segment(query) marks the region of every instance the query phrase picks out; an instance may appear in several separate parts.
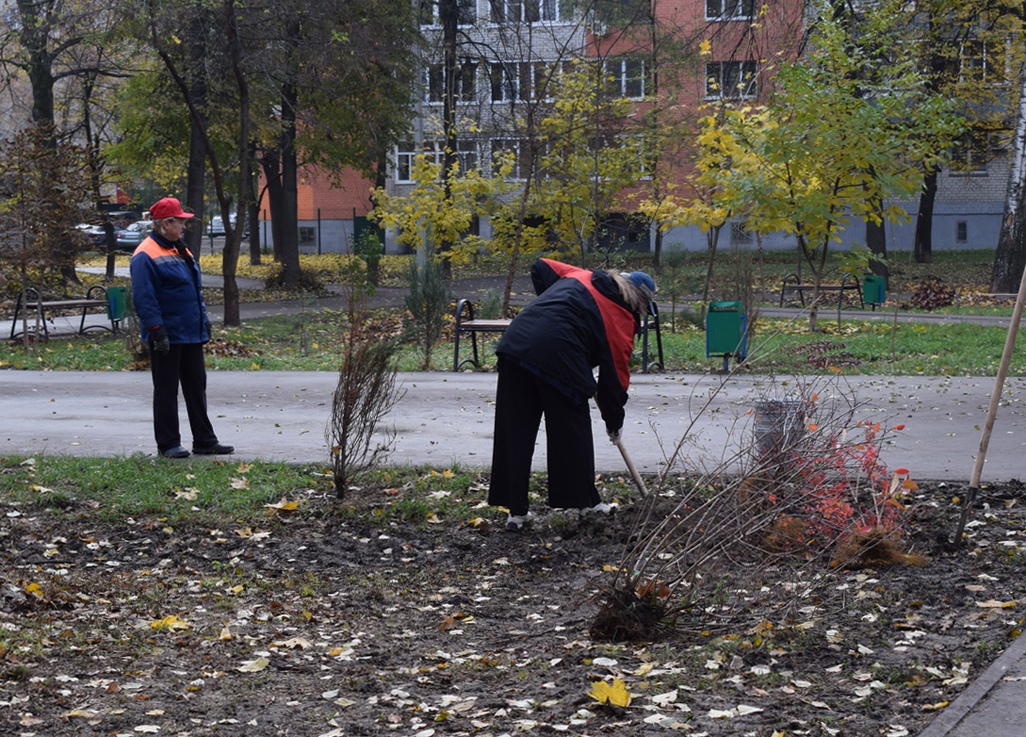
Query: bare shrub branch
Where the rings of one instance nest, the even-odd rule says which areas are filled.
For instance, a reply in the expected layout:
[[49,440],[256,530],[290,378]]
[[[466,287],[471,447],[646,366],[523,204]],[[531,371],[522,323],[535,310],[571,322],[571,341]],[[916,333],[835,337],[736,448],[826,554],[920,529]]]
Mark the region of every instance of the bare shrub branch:
[[398,347],[396,342],[370,324],[361,291],[351,287],[349,298],[349,331],[345,338],[340,361],[338,381],[332,400],[332,412],[325,433],[330,452],[336,497],[342,499],[352,479],[376,466],[391,452],[395,437],[394,429],[384,430],[385,438],[382,442],[375,439],[381,421],[402,397],[406,391],[396,386],[397,367],[394,359]]

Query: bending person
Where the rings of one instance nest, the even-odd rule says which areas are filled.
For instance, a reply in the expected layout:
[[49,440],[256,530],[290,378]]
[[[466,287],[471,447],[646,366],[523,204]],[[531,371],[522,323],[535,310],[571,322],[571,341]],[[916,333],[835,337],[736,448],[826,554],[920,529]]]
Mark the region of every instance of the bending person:
[[623,425],[630,377],[629,365],[635,336],[656,284],[644,271],[624,276],[607,271],[582,269],[548,259],[540,259],[532,265],[531,276],[538,297],[515,317],[496,349],[498,357],[498,379],[489,504],[508,508],[507,530],[521,529],[528,515],[528,490],[534,446],[542,416],[546,422],[548,470],[548,504],[554,508],[573,508],[609,512],[615,507],[602,502],[595,484],[594,451],[589,401],[594,396],[611,441],[616,442]]

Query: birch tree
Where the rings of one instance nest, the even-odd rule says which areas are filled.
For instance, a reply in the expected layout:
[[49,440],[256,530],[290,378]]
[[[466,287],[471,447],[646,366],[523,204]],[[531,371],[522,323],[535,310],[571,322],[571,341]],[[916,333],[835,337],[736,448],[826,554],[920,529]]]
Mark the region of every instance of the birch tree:
[[1011,158],[1003,219],[996,252],[990,287],[993,292],[1015,292],[1026,266],[1026,183],[1026,73],[1020,73],[1020,86],[1014,135],[1011,144]]

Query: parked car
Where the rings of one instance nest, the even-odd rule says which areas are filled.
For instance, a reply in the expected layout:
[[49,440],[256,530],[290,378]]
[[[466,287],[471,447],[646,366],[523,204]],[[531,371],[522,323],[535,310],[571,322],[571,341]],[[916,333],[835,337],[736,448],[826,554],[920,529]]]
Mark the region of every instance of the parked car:
[[115,226],[116,229],[127,229],[133,223],[139,221],[142,217],[141,213],[131,210],[109,211],[107,216]]
[[[208,235],[211,237],[222,237],[226,235],[222,216],[213,216],[208,224],[207,229]],[[235,227],[237,219],[234,213],[230,217],[230,221],[233,227]]]
[[130,248],[134,249],[146,236],[152,226],[152,221],[141,220],[133,223],[127,227],[116,231],[116,237],[118,246],[122,248]]
[[82,223],[75,227],[88,239],[91,245],[102,247],[105,243],[105,235],[102,226],[93,224]]
[[208,225],[208,235],[211,237],[220,237],[225,235],[225,231],[222,216],[212,217]]

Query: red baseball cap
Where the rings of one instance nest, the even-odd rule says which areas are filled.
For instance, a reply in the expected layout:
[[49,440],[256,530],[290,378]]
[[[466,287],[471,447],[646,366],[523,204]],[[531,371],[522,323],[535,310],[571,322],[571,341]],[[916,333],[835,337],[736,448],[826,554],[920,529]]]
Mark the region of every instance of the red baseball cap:
[[150,215],[153,220],[159,220],[167,218],[193,218],[194,214],[183,211],[179,199],[168,197],[161,199],[151,206],[150,211]]

